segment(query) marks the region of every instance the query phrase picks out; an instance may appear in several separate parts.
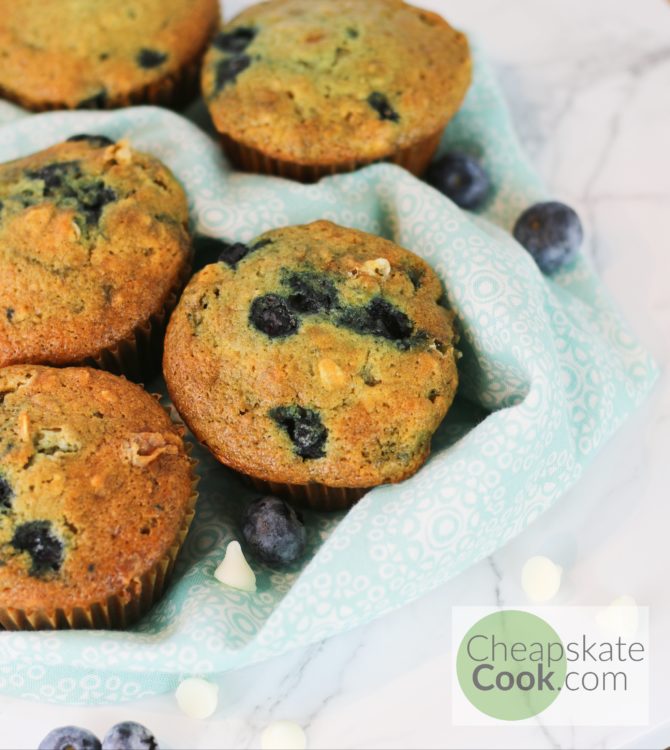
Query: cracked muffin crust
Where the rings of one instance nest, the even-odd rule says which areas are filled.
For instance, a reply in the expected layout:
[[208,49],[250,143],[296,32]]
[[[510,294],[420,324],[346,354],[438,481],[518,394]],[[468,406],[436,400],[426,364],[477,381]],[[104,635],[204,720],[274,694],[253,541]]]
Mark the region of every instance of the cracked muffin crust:
[[426,167],[438,144],[442,130],[460,106],[471,79],[471,61],[466,38],[438,15],[395,0],[273,0],[249,7],[220,30],[205,58],[202,79],[203,90],[215,125],[231,157],[243,168],[309,179],[337,171],[347,171],[376,160],[392,159],[418,174]]
[[190,523],[194,501],[192,467],[178,429],[155,399],[136,385],[106,372],[87,368],[53,368],[25,365],[0,369],[0,624],[7,628],[74,627],[122,627],[145,611],[161,592]]
[[443,287],[432,269],[416,255],[382,238],[323,221],[270,231],[249,244],[223,245],[220,262],[206,267],[190,281],[168,325],[163,369],[173,403],[199,440],[223,463],[258,480],[295,487],[294,497],[318,506],[331,505],[328,488],[365,488],[405,479],[417,471],[429,455],[431,439],[453,400],[457,385],[454,315],[442,305]]
[[196,93],[201,57],[218,22],[219,14],[217,0],[98,0],[0,0],[0,97],[8,98],[29,109],[113,108],[134,103],[151,102],[174,105],[187,101]]
[[[0,366],[29,362],[60,365],[94,361],[107,369],[124,369],[124,362],[137,377],[132,350],[148,346],[143,340],[158,333],[167,309],[174,304],[174,296],[183,284],[190,267],[191,243],[188,231],[187,199],[180,185],[165,166],[153,157],[134,151],[124,142],[114,143],[104,136],[80,135],[38,153],[0,166]],[[118,347],[129,350],[124,360],[118,362]],[[147,352],[136,352],[141,360]]]

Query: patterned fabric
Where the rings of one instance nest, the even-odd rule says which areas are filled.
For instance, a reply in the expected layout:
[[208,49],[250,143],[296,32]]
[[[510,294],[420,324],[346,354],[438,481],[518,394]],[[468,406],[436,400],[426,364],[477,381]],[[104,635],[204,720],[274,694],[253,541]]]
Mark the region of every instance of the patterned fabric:
[[377,488],[346,514],[335,516],[307,514],[309,552],[303,565],[290,572],[276,573],[257,565],[258,592],[252,595],[224,588],[211,576],[228,541],[236,537],[239,513],[252,494],[238,478],[198,450],[202,478],[199,510],[170,591],[149,616],[129,632],[0,633],[0,691],[19,696],[66,703],[118,702],[173,689],[183,675],[210,675],[268,658],[357,626],[407,603],[448,580],[515,537],[575,483],[600,446],[642,400],[657,376],[655,364],[629,333],[585,259],[552,279],[543,278],[527,253],[509,237],[509,229],[522,208],[546,195],[519,147],[497,85],[480,54],[476,55],[476,81],[461,112],[447,130],[443,146],[458,146],[481,155],[497,189],[493,201],[479,217],[466,213],[398,167],[382,164],[310,186],[231,172],[216,143],[190,122],[164,109],[145,107],[106,113],[54,113],[30,116],[6,104],[0,109],[0,162],[25,155],[80,131],[129,138],[134,146],[162,158],[183,182],[189,195],[194,225],[200,234],[245,242],[269,228],[323,218],[386,236],[424,257],[439,273],[462,326],[462,385],[458,400],[436,436],[430,461],[416,476],[400,485]]

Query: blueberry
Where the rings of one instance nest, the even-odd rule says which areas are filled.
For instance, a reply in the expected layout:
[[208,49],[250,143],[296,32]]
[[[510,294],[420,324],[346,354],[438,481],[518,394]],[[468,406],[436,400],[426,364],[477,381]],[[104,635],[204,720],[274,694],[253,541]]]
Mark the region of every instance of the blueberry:
[[161,66],[166,61],[168,57],[167,53],[162,52],[146,48],[142,48],[138,54],[136,59],[139,66],[145,69],[150,69]]
[[127,721],[114,725],[107,733],[102,742],[102,750],[159,750],[159,747],[152,733],[144,725],[131,721]]
[[94,225],[98,223],[103,210],[106,205],[116,200],[117,196],[114,190],[108,187],[101,181],[97,181],[82,189],[79,194],[80,211],[84,214],[86,220],[89,225]]
[[515,225],[513,232],[515,239],[528,250],[540,268],[544,273],[551,274],[574,259],[583,241],[583,228],[578,215],[572,208],[559,202],[545,202],[535,204],[522,213]]
[[395,122],[399,122],[400,118],[399,114],[392,108],[386,96],[378,92],[374,92],[368,96],[368,104],[378,113],[380,120],[387,120]]
[[265,496],[248,505],[243,518],[242,527],[243,537],[255,557],[260,561],[272,566],[283,566],[293,564],[304,554],[306,543],[306,532],[301,518],[291,506],[277,497]]
[[38,750],[101,750],[101,744],[98,738],[88,730],[74,726],[64,726],[53,730],[46,736],[38,746]]
[[215,36],[212,43],[214,47],[225,52],[238,54],[244,51],[254,39],[257,33],[256,29],[248,27],[241,27],[228,32],[221,32]]
[[114,141],[103,135],[77,134],[67,138],[67,142],[79,142],[83,141],[88,142],[93,148],[100,148],[115,144]]
[[315,411],[298,406],[289,406],[287,407],[278,407],[270,411],[269,415],[280,427],[286,431],[294,446],[295,453],[304,459],[317,459],[325,456],[325,446],[329,430],[324,426],[319,414]]
[[353,307],[343,309],[339,321],[341,325],[358,333],[376,336],[395,342],[403,342],[411,337],[414,327],[408,316],[393,304],[380,297],[375,297],[364,307],[359,308]]
[[38,169],[26,171],[26,176],[34,180],[40,180],[44,182],[43,196],[50,197],[59,189],[63,186],[64,180],[80,177],[81,173],[80,165],[78,161],[70,161],[66,162],[59,162],[48,164]]
[[38,576],[51,572],[59,571],[63,562],[63,542],[52,532],[52,525],[50,521],[31,521],[22,524],[16,528],[11,543],[18,552],[28,552],[32,560],[31,575]]
[[316,273],[302,272],[286,273],[284,281],[291,291],[287,301],[294,311],[305,314],[317,314],[323,312],[328,312],[338,305],[338,293],[333,283],[327,278]]
[[296,333],[299,327],[299,320],[290,310],[286,301],[283,297],[275,294],[269,294],[256,298],[252,303],[249,317],[250,321],[257,329],[271,338],[285,337]]
[[272,240],[266,239],[257,242],[250,247],[242,243],[231,243],[221,242],[222,248],[218,258],[219,262],[224,262],[233,269],[236,269],[238,263],[251,252],[258,250],[272,243]]
[[80,101],[76,106],[77,109],[104,109],[107,103],[107,91],[103,87],[99,92],[92,96]]
[[12,509],[12,501],[14,494],[13,490],[6,478],[0,475],[0,514],[1,512]]
[[430,166],[426,175],[427,182],[448,197],[462,209],[473,210],[480,208],[489,196],[491,188],[491,183],[487,173],[476,158],[466,154],[457,152],[451,152],[439,159]]
[[231,58],[225,59],[218,63],[216,69],[216,90],[219,90],[229,83],[233,83],[239,75],[251,65],[251,58],[245,54]]

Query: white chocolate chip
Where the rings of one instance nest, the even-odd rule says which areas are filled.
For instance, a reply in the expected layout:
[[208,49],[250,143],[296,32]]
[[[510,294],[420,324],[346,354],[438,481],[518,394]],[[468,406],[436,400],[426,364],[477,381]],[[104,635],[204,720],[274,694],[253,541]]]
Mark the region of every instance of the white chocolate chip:
[[104,153],[104,158],[105,162],[115,162],[119,164],[129,164],[132,160],[132,152],[129,146],[128,140],[123,139],[107,147]]
[[385,258],[378,258],[373,260],[369,260],[363,263],[360,270],[365,274],[374,277],[380,277],[384,279],[388,278],[391,273],[391,263]]
[[179,684],[175,694],[179,707],[189,718],[198,719],[205,719],[213,715],[217,708],[219,688],[217,685],[200,678],[187,678]]
[[522,587],[528,599],[534,602],[546,602],[553,598],[558,592],[561,584],[562,568],[545,556],[536,556],[531,558],[523,565],[521,580]]
[[256,576],[246,560],[238,541],[233,541],[228,544],[224,558],[217,568],[214,574],[215,578],[220,582],[233,588],[243,591],[252,592],[256,592]]
[[631,638],[637,633],[639,622],[639,610],[636,602],[634,598],[625,594],[613,600],[609,606],[596,614],[596,620],[601,629],[612,636],[619,636]]
[[79,240],[81,237],[81,230],[78,224],[73,219],[72,223],[72,227],[75,240]]
[[18,427],[19,437],[22,442],[32,442],[30,420],[29,415],[26,411],[22,411],[18,417]]
[[326,358],[319,360],[318,366],[319,376],[322,383],[329,390],[341,387],[346,383],[346,378],[345,374],[339,366],[333,360]]
[[294,722],[285,720],[272,722],[262,733],[261,738],[261,750],[305,750],[307,745],[305,733],[301,726]]

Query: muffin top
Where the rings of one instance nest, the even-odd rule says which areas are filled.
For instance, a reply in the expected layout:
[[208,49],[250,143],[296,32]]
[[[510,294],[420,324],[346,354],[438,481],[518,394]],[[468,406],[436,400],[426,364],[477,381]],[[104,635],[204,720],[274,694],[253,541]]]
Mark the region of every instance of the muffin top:
[[74,136],[71,140],[27,157],[0,166],[0,366],[28,362],[62,364],[79,362],[132,336],[134,330],[160,311],[189,267],[191,247],[187,226],[188,212],[185,193],[167,168],[153,157],[133,151],[123,142],[115,144],[103,136]]
[[59,369],[36,366],[14,366],[0,370],[0,606],[30,611],[85,606],[121,592],[168,553],[190,517],[193,493],[191,464],[178,431],[156,400],[136,385],[105,372],[84,368]]
[[33,109],[74,108],[97,108],[121,106],[146,87],[176,74],[185,66],[197,61],[218,21],[218,0],[51,0],[0,0],[0,94]]
[[453,314],[440,304],[443,293],[439,279],[426,263],[410,252],[380,237],[322,222],[270,231],[248,245],[224,245],[220,263],[209,265],[192,279],[171,319],[166,340],[163,371],[174,403],[194,433],[223,463],[260,479],[291,484],[321,483],[333,487],[367,487],[403,479],[417,470],[428,455],[432,435],[453,400],[457,384],[454,344]]
[[466,37],[449,26],[440,16],[395,0],[271,0],[243,11],[216,36],[204,62],[203,89],[217,130],[274,158],[304,164],[333,164],[382,158],[439,132],[459,107],[470,82],[471,64]]

